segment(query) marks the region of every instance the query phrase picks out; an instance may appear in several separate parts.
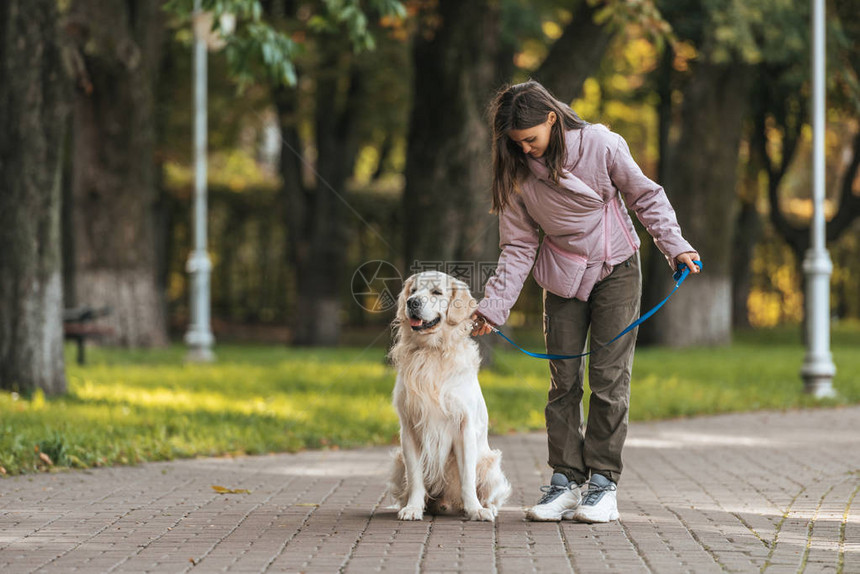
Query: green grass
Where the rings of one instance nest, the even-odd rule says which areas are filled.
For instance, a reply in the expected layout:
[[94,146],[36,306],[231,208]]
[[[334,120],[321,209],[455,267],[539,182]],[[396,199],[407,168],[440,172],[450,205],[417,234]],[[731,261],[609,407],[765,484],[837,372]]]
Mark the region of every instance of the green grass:
[[[38,454],[45,453],[55,467],[81,468],[206,455],[247,454],[394,443],[398,430],[397,419],[389,401],[395,373],[384,362],[385,348],[294,349],[279,347],[224,345],[217,347],[218,363],[213,365],[184,365],[182,346],[147,352],[88,348],[89,365],[80,367],[73,363],[73,348],[67,348],[69,394],[48,400],[39,393],[28,399],[0,391],[0,464],[10,475],[49,468]],[[797,329],[741,334],[731,347],[675,350],[642,348],[636,352],[630,420],[649,420],[709,413],[860,403],[860,324],[837,327],[833,336],[833,352],[838,371],[834,384],[840,398],[820,403],[803,394],[799,373],[804,351],[797,338]],[[549,378],[547,363],[509,350],[500,344],[494,368],[481,372],[481,383],[490,414],[492,433],[544,429],[543,410]],[[529,349],[540,350],[539,340],[524,333],[516,337]]]

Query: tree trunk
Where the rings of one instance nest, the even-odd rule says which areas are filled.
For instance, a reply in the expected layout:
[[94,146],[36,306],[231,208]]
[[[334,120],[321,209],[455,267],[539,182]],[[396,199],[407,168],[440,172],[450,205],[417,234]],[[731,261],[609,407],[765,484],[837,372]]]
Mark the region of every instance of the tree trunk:
[[167,344],[166,311],[159,285],[158,241],[156,237],[157,182],[154,152],[156,138],[155,91],[161,48],[161,2],[137,2],[129,0],[73,0],[70,17],[76,29],[85,75],[84,86],[76,98],[74,120],[74,164],[72,219],[75,257],[74,268],[77,305],[110,306],[113,312],[105,321],[116,331],[110,342],[132,347]]
[[0,4],[0,247],[0,388],[27,393],[41,388],[47,394],[65,393],[62,314],[62,253],[60,241],[60,218],[62,155],[68,108],[68,79],[62,65],[56,0],[9,0]]
[[[657,72],[657,92],[659,97],[658,110],[658,144],[659,156],[657,170],[657,181],[664,183],[667,179],[669,150],[671,145],[670,137],[673,120],[672,94],[673,90],[673,61],[676,53],[668,42],[664,49]],[[646,310],[664,298],[665,281],[658,279],[667,272],[665,258],[652,241],[645,241],[640,249],[648,254],[643,260],[642,272],[644,279],[642,292],[641,309]],[[644,326],[639,329],[638,342],[644,345],[651,344],[653,335],[648,326]]]
[[317,154],[315,187],[309,190],[302,181],[301,173],[306,159],[301,156],[302,144],[297,131],[297,96],[294,90],[279,89],[274,93],[284,140],[281,159],[281,172],[286,199],[289,251],[297,289],[297,299],[292,322],[293,333],[292,340],[294,345],[325,346],[337,344],[341,328],[341,302],[344,281],[343,272],[346,264],[348,217],[352,216],[345,188],[354,164],[358,149],[356,133],[358,99],[369,96],[363,86],[360,56],[353,55],[346,39],[327,38],[320,48],[322,62],[316,75],[315,129]]
[[[461,2],[457,0],[440,0],[437,18],[428,18],[413,39],[414,93],[408,140],[404,198],[405,218],[405,248],[407,275],[425,265],[441,262],[443,266],[457,262],[495,261],[498,251],[497,218],[489,214],[491,175],[490,163],[491,135],[485,111],[494,91],[497,78],[495,69],[499,24],[498,3],[487,1]],[[477,275],[465,279],[475,292],[481,288]]]
[[[731,275],[732,281],[732,327],[736,329],[750,329],[748,301],[752,285],[752,268],[751,264],[755,248],[761,236],[762,225],[754,197],[750,198],[741,198],[741,206],[737,219],[732,247]],[[757,185],[757,178],[751,178],[748,185]]]
[[561,100],[567,102],[580,95],[584,81],[597,70],[614,35],[613,29],[604,22],[600,23],[595,22],[595,15],[604,6],[588,1],[581,1],[571,20],[562,34],[551,47],[547,56],[533,77],[539,81]]
[[[742,121],[745,111],[749,75],[741,65],[719,65],[704,62],[697,64],[685,89],[681,118],[681,134],[678,141],[669,151],[665,187],[678,216],[685,238],[697,249],[705,264],[704,274],[690,279],[667,306],[642,326],[641,339],[646,342],[677,346],[725,344],[731,340],[731,253],[736,201],[736,178]],[[657,293],[669,292],[672,282],[667,268],[648,276],[648,281],[661,286]]]
[[[760,174],[768,172],[766,152],[766,114],[768,109],[767,90],[762,84],[767,78],[762,67],[756,69],[756,82],[753,89],[753,110],[748,137],[748,156],[742,181],[739,187],[740,208],[737,219],[732,248],[732,325],[734,329],[750,329],[748,302],[752,286],[752,262],[756,245],[759,243],[762,233],[762,219],[759,213],[757,204],[760,193]],[[785,150],[786,154],[795,148],[792,143]],[[784,158],[786,162],[791,158]]]

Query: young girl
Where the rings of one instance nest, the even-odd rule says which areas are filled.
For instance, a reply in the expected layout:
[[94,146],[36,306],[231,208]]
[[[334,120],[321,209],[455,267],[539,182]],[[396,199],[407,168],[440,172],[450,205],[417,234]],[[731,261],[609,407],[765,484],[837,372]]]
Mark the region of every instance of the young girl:
[[[550,360],[551,384],[545,411],[550,465],[554,472],[538,503],[527,512],[528,519],[542,521],[570,519],[586,522],[605,522],[618,519],[616,488],[622,469],[621,454],[627,431],[630,380],[636,335],[635,330],[609,346],[601,347],[638,317],[641,293],[640,244],[625,205],[633,209],[673,268],[683,262],[696,274],[698,254],[684,238],[663,188],[645,176],[634,161],[624,139],[603,126],[586,123],[565,103],[558,101],[539,83],[532,81],[504,88],[493,101],[493,210],[499,214],[501,252],[496,273],[485,285],[485,295],[475,315],[474,335],[483,335],[505,322],[532,267],[535,280],[543,289],[545,343],[548,354],[583,354],[590,329],[590,400],[587,426],[582,431],[581,408],[585,363],[582,359]],[[539,227],[545,234],[539,242]],[[588,482],[584,495],[580,488]]]

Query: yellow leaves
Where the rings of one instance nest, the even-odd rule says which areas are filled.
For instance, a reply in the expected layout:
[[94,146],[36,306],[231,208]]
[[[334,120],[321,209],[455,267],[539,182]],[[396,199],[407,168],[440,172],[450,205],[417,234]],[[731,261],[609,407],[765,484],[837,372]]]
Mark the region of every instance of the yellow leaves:
[[[789,198],[783,202],[784,204],[783,208],[792,216],[801,221],[806,222],[812,219],[814,205],[811,199],[807,198]],[[837,207],[836,203],[829,199],[825,199],[823,203],[825,218],[829,219],[835,214]]]
[[563,32],[563,28],[556,22],[552,21],[544,21],[542,24],[542,30],[545,35],[552,40],[557,40],[561,36]]
[[524,50],[514,55],[514,60],[517,67],[527,70],[533,70],[537,68],[542,59],[542,54],[539,53],[533,50]]
[[676,71],[683,72],[688,70],[689,66],[689,62],[697,57],[697,51],[694,45],[687,41],[680,41],[674,44],[674,54],[673,67]]
[[53,466],[53,462],[51,458],[45,453],[40,451],[40,448],[37,444],[34,448],[34,452],[36,453],[36,465],[44,470],[48,470],[49,468]]
[[751,325],[758,328],[773,327],[784,322],[799,322],[802,318],[802,294],[798,289],[785,285],[781,286],[775,285],[778,291],[770,292],[756,288],[752,289],[748,301],[748,312]]
[[600,107],[602,96],[600,84],[595,78],[587,78],[584,83],[582,92],[583,97],[574,101],[571,105],[574,110],[583,118],[589,121],[596,121]]
[[216,492],[220,494],[251,494],[251,491],[244,489],[230,489],[222,486],[216,485],[212,485],[211,488]]
[[379,23],[381,27],[387,29],[391,38],[404,43],[408,41],[409,35],[409,30],[405,23],[407,21],[402,18],[388,15],[380,18]]

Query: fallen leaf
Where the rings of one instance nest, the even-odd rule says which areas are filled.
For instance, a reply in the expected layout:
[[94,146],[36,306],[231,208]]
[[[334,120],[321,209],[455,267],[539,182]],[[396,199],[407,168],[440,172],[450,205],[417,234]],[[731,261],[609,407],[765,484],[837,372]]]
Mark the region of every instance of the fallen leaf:
[[0,466],[0,475],[4,475],[4,477],[7,473],[6,469],[2,466]]
[[53,463],[51,459],[48,455],[43,452],[39,452],[39,458],[49,466],[53,466]]
[[231,489],[221,486],[216,485],[212,485],[211,488],[220,494],[250,494],[251,492],[246,489]]
[[317,503],[298,503],[294,505],[300,507],[318,507],[321,506]]
[[197,565],[197,561],[192,557],[193,558],[189,558],[189,562],[196,566]]

